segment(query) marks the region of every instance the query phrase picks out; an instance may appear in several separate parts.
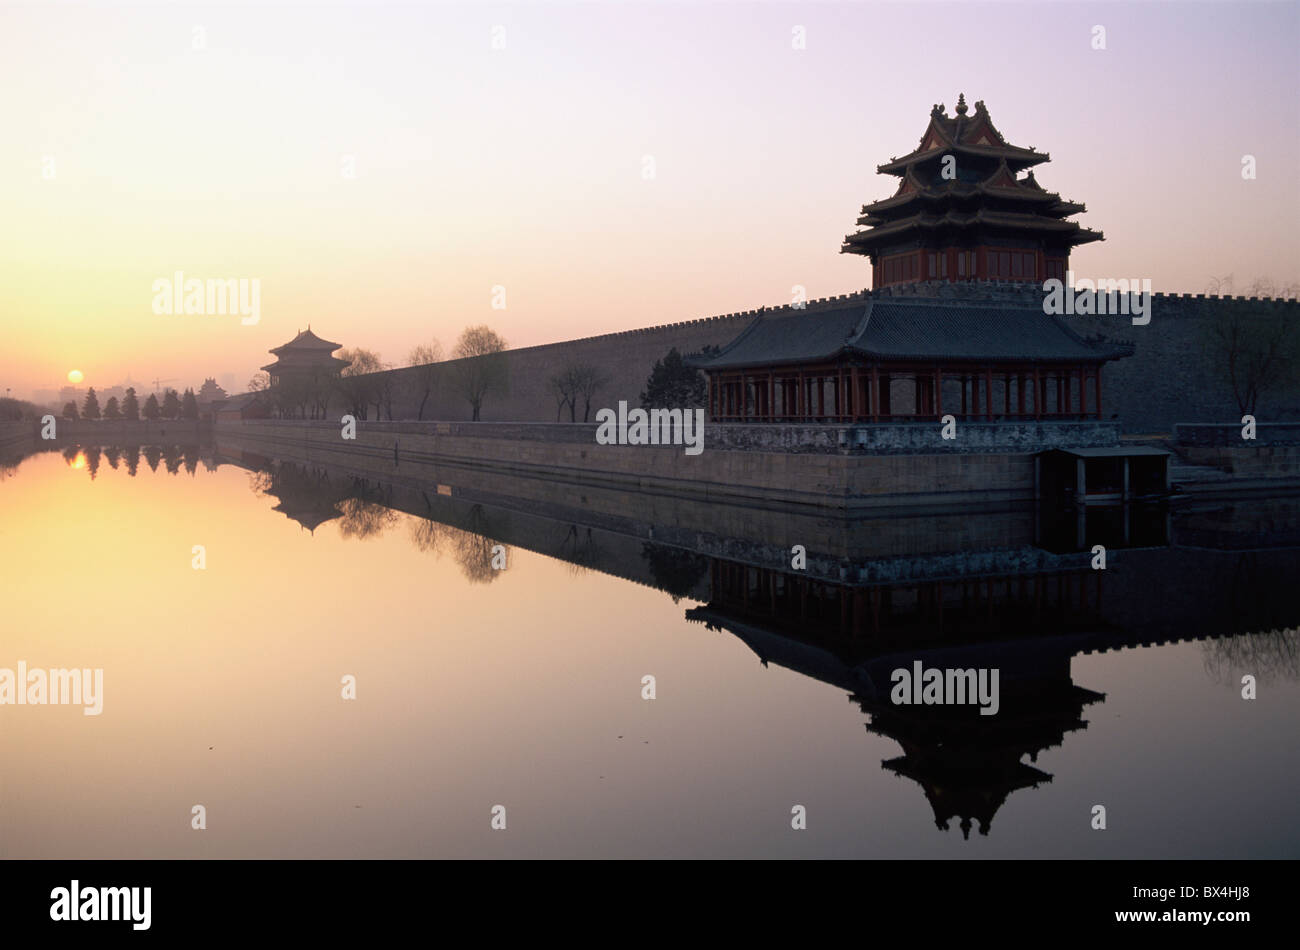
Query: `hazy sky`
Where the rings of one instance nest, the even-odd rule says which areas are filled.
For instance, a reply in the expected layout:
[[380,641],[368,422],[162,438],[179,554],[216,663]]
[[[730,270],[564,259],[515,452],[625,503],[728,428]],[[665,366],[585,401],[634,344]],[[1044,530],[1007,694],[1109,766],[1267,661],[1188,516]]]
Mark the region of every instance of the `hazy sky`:
[[[0,390],[59,386],[74,367],[94,386],[171,376],[183,386],[232,371],[240,384],[301,326],[401,364],[412,345],[436,336],[448,350],[465,325],[487,322],[518,346],[787,302],[796,283],[816,297],[869,286],[869,262],[837,251],[863,203],[890,195],[894,182],[874,167],[917,146],[932,103],[984,99],[996,126],[1014,143],[1052,154],[1038,181],[1089,208],[1079,221],[1107,235],[1072,258],[1080,276],[1149,277],[1158,291],[1201,292],[1212,275],[1300,279],[1300,65],[1300,4],[1294,3],[706,4],[144,5],[0,4],[0,75],[6,106],[0,130]],[[190,277],[260,279],[261,322],[244,327],[236,316],[154,315],[152,282],[180,270]],[[1242,180],[1244,154],[1256,156],[1258,179]],[[1106,50],[1091,49],[1093,25],[1106,27]],[[491,309],[493,285],[505,286],[507,309]],[[792,49],[793,27],[806,28],[807,49]]]

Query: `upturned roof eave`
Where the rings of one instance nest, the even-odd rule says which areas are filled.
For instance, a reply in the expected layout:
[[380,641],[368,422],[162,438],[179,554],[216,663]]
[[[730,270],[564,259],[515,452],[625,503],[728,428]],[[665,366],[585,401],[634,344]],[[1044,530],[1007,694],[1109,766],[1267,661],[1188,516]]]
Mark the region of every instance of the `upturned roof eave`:
[[880,174],[903,174],[913,164],[939,157],[944,153],[956,151],[979,157],[1001,158],[1010,162],[1022,163],[1024,168],[1050,161],[1050,153],[1042,153],[1014,146],[983,146],[954,143],[921,151],[915,151],[905,156],[877,166],[876,171]]
[[1076,222],[1057,219],[1044,220],[1031,217],[1024,221],[1000,220],[974,215],[969,216],[969,220],[956,220],[950,214],[927,222],[918,215],[871,227],[867,230],[844,236],[842,247],[864,247],[894,238],[911,230],[925,230],[932,231],[947,228],[966,230],[982,227],[1026,230],[1049,233],[1068,240],[1072,246],[1105,239],[1104,233],[1085,228]]
[[[1048,210],[1056,210],[1050,206],[1059,201],[1063,208],[1074,208],[1071,203],[1061,201],[1059,193],[1049,192],[1041,189],[1035,190],[980,184],[968,185],[963,189],[952,187],[939,189],[929,188],[894,195],[862,206],[861,217],[868,217],[877,212],[902,207],[917,201],[941,201],[947,199],[967,199],[985,195],[1025,201],[1048,206]],[[1081,213],[1086,209],[1081,205],[1065,214]]]

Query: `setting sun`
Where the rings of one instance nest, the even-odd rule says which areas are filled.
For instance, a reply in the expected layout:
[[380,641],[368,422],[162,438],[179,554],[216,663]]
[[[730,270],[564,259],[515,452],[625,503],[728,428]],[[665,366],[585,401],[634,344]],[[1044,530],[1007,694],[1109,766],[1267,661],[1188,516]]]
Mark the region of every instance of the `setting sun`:
[[79,370],[73,369],[67,374],[67,378],[70,383],[76,384],[81,382],[84,378],[84,374]]

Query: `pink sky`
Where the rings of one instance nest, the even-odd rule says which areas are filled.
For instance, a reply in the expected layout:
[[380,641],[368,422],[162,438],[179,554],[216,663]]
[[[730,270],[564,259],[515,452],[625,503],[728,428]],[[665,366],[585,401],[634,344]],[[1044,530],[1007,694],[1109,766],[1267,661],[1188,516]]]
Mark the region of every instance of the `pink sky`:
[[[1107,235],[1072,259],[1079,276],[1149,277],[1158,291],[1202,292],[1211,276],[1233,273],[1240,289],[1261,275],[1282,283],[1299,279],[1300,4],[1190,4],[659,4],[139,6],[116,4],[0,7],[0,74],[8,104],[0,135],[0,195],[7,222],[0,234],[0,387],[20,396],[60,385],[75,367],[96,387],[160,376],[188,386],[228,372],[241,384],[302,326],[401,364],[412,345],[436,336],[448,350],[464,326],[488,322],[516,347],[787,302],[796,284],[815,297],[869,286],[867,260],[837,253],[862,204],[890,194],[893,184],[874,167],[917,146],[933,102],[984,99],[995,123],[1012,142],[1051,153],[1037,180],[1088,207],[1080,222]],[[154,315],[151,283],[178,270],[189,276],[260,279],[261,322],[244,327],[236,316]],[[1093,25],[1106,27],[1107,50],[1091,49]],[[1242,180],[1241,160],[1256,156],[1258,179]],[[507,309],[491,309],[495,285],[505,286]],[[807,49],[792,49],[794,27],[806,28]],[[505,49],[492,50],[493,27],[504,27]],[[354,156],[356,178],[342,176],[344,156]],[[655,178],[641,177],[646,155],[655,161]],[[194,49],[195,27],[205,29],[206,48]]]

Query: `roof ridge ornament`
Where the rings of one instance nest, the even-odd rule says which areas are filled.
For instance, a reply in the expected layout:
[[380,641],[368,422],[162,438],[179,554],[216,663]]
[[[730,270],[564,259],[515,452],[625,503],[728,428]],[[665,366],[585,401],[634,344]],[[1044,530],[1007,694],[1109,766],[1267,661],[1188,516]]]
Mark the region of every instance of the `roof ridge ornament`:
[[968,110],[964,96],[964,93],[959,93],[959,98],[955,109],[957,116],[965,116]]

